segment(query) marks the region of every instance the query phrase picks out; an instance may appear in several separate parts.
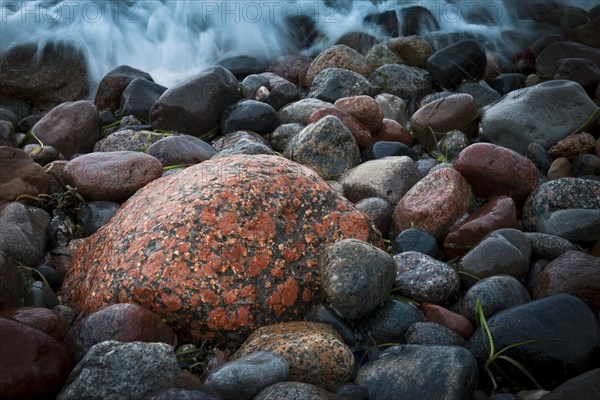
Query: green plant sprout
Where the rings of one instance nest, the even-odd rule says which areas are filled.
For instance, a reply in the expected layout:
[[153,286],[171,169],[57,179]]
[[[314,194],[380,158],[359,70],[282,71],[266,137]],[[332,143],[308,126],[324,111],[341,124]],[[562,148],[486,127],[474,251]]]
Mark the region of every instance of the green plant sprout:
[[[529,340],[509,345],[497,351],[496,350],[492,334],[486,320],[480,299],[477,299],[476,304],[476,311],[478,315],[483,338],[483,343],[488,353],[488,355],[484,365],[484,368],[493,385],[493,392],[497,390],[498,386],[497,382],[492,371],[492,366],[496,367],[504,375],[510,380],[508,376],[502,372],[501,368],[496,363],[497,360],[504,360],[522,372],[539,390],[544,390],[541,386],[524,366],[513,358],[512,358],[504,354],[509,350],[521,346],[537,342],[540,340]],[[486,338],[489,345],[489,347],[486,345]]]
[[404,302],[418,308],[420,307],[420,303],[408,297],[402,295],[397,292],[400,292],[402,288],[398,287],[395,287],[391,289],[389,293],[390,297]]
[[25,265],[18,261],[14,261],[20,271],[28,271],[33,274],[34,272],[39,275],[39,276],[43,281],[46,285],[50,286],[46,278],[41,272],[34,268]]

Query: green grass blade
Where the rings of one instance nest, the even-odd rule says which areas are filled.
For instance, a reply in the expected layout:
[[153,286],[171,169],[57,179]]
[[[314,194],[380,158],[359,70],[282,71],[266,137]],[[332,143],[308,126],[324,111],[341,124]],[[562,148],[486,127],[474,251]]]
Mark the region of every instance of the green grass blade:
[[504,361],[506,361],[518,369],[535,385],[537,389],[542,390],[543,390],[542,386],[538,383],[529,371],[520,363],[512,358],[502,355],[500,355],[495,358],[506,360]]

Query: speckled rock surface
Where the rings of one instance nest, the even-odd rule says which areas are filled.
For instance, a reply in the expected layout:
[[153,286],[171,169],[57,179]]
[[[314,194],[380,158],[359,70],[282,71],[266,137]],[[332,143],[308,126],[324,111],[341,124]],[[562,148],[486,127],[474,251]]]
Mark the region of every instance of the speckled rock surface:
[[94,144],[94,152],[127,151],[144,151],[157,141],[161,140],[164,136],[161,134],[146,130],[142,130],[138,131],[130,129],[125,129],[114,132]]
[[182,339],[186,337],[241,340],[258,327],[281,321],[301,318],[322,296],[316,279],[318,258],[322,247],[345,238],[354,238],[380,245],[380,236],[372,230],[365,215],[358,212],[309,169],[280,157],[270,156],[238,156],[207,161],[152,183],[132,197],[111,220],[86,242],[76,255],[63,285],[62,296],[83,315],[112,304],[123,302],[135,302],[169,320]]
[[469,185],[459,172],[451,168],[444,168],[428,175],[417,183],[404,195],[395,208],[393,220],[393,231],[398,233],[407,228],[415,227],[432,235],[436,240],[440,240],[460,218],[464,216],[470,205],[471,189]]
[[544,183],[531,193],[523,208],[523,215],[522,222],[525,230],[536,231],[536,226],[548,214],[555,211],[565,209],[600,209],[600,182],[577,178],[563,178]]
[[370,69],[364,57],[354,49],[344,45],[337,45],[331,47],[319,54],[309,66],[306,75],[306,82],[308,86],[311,86],[315,77],[322,71],[327,68],[343,68],[357,73],[366,76],[370,73]]
[[319,387],[309,384],[300,382],[282,382],[268,387],[261,391],[254,400],[278,400],[283,399],[306,400],[342,400],[330,392],[329,392]]
[[36,196],[41,193],[45,193],[48,191],[49,179],[43,168],[32,160],[27,153],[19,149],[4,146],[0,146],[0,206],[10,201],[13,201],[22,194]]
[[383,121],[383,114],[378,107],[377,103],[372,97],[363,95],[364,96],[358,96],[343,98],[339,99],[334,103],[335,107],[349,114],[360,121],[362,123],[368,128],[370,132],[376,132],[381,129]]
[[278,117],[280,124],[295,123],[307,124],[309,116],[319,109],[324,108],[333,107],[333,103],[326,102],[321,100],[310,98],[306,98],[287,105],[278,111]]
[[568,251],[576,250],[578,249],[576,245],[565,239],[558,236],[543,233],[533,232],[526,232],[525,236],[529,238],[532,246],[532,257],[537,259],[539,258],[551,260],[556,258]]
[[394,256],[394,260],[396,264],[396,277],[395,286],[400,288],[401,294],[419,302],[440,303],[445,301],[459,289],[460,279],[456,271],[450,266],[427,255],[418,252],[408,251]]
[[543,269],[537,277],[533,295],[537,299],[547,297],[553,294],[560,293],[567,293],[577,297],[584,301],[590,308],[596,312],[600,311],[600,292],[598,289],[600,286],[600,258],[596,257],[577,251],[569,251],[554,260]]
[[460,336],[455,332],[444,326],[433,322],[419,322],[410,326],[406,333],[406,338],[407,344],[424,345],[436,345],[457,346],[466,347],[466,340]]
[[328,115],[332,115],[338,118],[348,129],[352,134],[355,139],[359,149],[363,149],[373,144],[373,139],[370,131],[360,122],[356,118],[345,112],[335,107],[330,107],[326,108],[321,108],[310,115],[307,121],[310,125]]
[[596,144],[596,139],[590,134],[585,132],[578,134],[570,135],[558,142],[548,150],[548,154],[554,157],[565,157],[572,159],[579,155],[593,152]]
[[70,185],[77,188],[79,193],[88,200],[107,200],[121,203],[142,187],[152,181],[161,177],[163,168],[159,160],[144,153],[129,151],[117,151],[102,153],[91,153],[75,158],[66,164],[63,171],[63,176]]
[[258,329],[247,339],[231,358],[235,359],[258,350],[269,351],[282,356],[289,364],[289,380],[312,384],[327,389],[349,380],[354,366],[354,357],[351,350],[343,341],[339,334],[330,325],[312,322],[296,321],[266,326]]

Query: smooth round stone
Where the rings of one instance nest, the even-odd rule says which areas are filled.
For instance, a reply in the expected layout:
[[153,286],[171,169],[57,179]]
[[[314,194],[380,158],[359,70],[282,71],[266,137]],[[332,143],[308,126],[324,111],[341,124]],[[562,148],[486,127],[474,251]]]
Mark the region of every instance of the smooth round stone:
[[461,93],[465,93],[471,95],[474,99],[478,107],[483,107],[491,104],[501,98],[501,96],[497,91],[492,88],[483,80],[479,81],[466,81],[460,84],[457,89],[457,92]]
[[4,146],[16,148],[17,147],[17,139],[15,133],[14,127],[12,123],[8,121],[2,120],[2,115],[1,113],[2,109],[0,109],[0,146]]
[[385,199],[378,197],[371,197],[360,200],[355,206],[357,209],[363,212],[368,216],[370,221],[371,221],[385,237],[389,231],[391,224],[393,209]]
[[407,102],[401,98],[392,94],[387,93],[383,93],[378,95],[374,98],[383,114],[384,118],[390,119],[395,121],[399,123],[404,126],[409,122],[407,111]]
[[298,87],[294,84],[290,82],[288,82],[278,85],[272,89],[267,99],[267,104],[271,105],[275,110],[279,110],[282,107],[299,99],[299,95]]
[[548,213],[537,222],[536,227],[536,231],[561,237],[575,243],[588,243],[600,239],[600,209],[566,209]]
[[337,45],[330,47],[319,54],[309,66],[306,75],[306,82],[309,87],[312,86],[317,75],[327,68],[336,68],[348,70],[365,76],[370,73],[370,68],[363,56],[355,50],[345,45]]
[[127,116],[131,115],[145,120],[149,120],[149,112],[155,102],[167,89],[167,88],[153,82],[144,78],[135,78],[128,85],[123,92],[120,101],[120,107],[119,114],[122,116]]
[[357,344],[352,329],[348,323],[340,317],[338,313],[337,313],[328,306],[319,303],[306,317],[306,320],[319,323],[327,324],[333,327],[341,336],[346,344],[353,347]]
[[339,400],[339,398],[330,392],[316,386],[307,383],[297,382],[281,382],[263,389],[253,400],[278,400],[283,399],[306,400]]
[[595,155],[591,154],[582,154],[574,159],[571,166],[571,172],[574,177],[581,177],[591,175],[600,175],[600,158]]
[[471,320],[478,323],[479,319],[476,306],[478,299],[481,303],[485,317],[489,318],[501,311],[506,309],[524,304],[530,301],[530,297],[528,291],[522,283],[514,277],[507,275],[497,275],[479,281],[469,289],[460,302],[460,312]]
[[0,310],[13,307],[20,306],[24,292],[25,281],[23,275],[16,265],[11,262],[4,252],[0,252],[0,275],[2,278],[0,281]]
[[78,214],[79,221],[83,229],[86,236],[89,236],[96,232],[99,228],[107,223],[116,213],[120,207],[119,203],[108,201],[89,201],[81,209]]
[[411,251],[398,254],[393,258],[396,264],[396,275],[395,286],[400,289],[401,294],[417,301],[417,302],[442,303],[446,301],[458,291],[460,284],[460,278],[456,271],[448,265],[422,253]]
[[270,88],[270,83],[269,79],[265,76],[258,74],[252,74],[243,79],[241,84],[244,97],[248,99],[253,99],[255,96],[259,88],[263,87]]
[[47,334],[59,342],[62,342],[69,330],[69,326],[65,320],[57,313],[47,308],[39,307],[16,307],[6,310],[0,311],[0,316],[13,319]]
[[473,40],[463,40],[437,51],[427,60],[426,67],[427,71],[431,74],[432,80],[444,88],[456,88],[463,80],[470,79],[480,79],[484,75],[487,62],[485,50],[480,44]]
[[21,263],[27,266],[35,266],[44,253],[51,220],[47,212],[39,208],[27,206],[17,202],[11,202],[0,208],[0,227],[0,251],[4,253],[7,258],[14,262]]
[[367,33],[361,32],[348,32],[343,35],[336,41],[335,45],[341,44],[345,45],[355,50],[361,54],[366,54],[371,47],[375,44],[378,43],[378,39],[374,36]]
[[337,117],[352,134],[359,149],[363,149],[372,145],[373,143],[373,139],[371,134],[364,124],[363,124],[351,115],[335,107],[326,108],[315,111],[308,119],[308,123],[312,123],[316,122],[324,117],[329,115]]
[[278,126],[278,119],[276,110],[268,104],[253,100],[245,100],[228,107],[224,112],[221,118],[221,132],[224,134],[241,130],[247,130],[259,133],[266,133],[271,132]]
[[369,64],[370,65],[375,68],[388,64],[402,64],[403,60],[399,57],[391,50],[387,44],[384,43],[380,43],[373,46],[368,52],[365,56],[366,59]]
[[495,90],[502,96],[508,93],[521,88],[525,87],[525,82],[526,76],[522,74],[516,73],[506,73],[500,75],[489,84]]
[[554,157],[565,157],[569,159],[573,159],[580,155],[593,152],[594,147],[596,143],[596,139],[590,134],[586,132],[569,135],[557,143],[548,150],[548,154]]
[[413,146],[413,139],[411,134],[408,129],[407,129],[395,120],[384,118],[383,121],[383,125],[381,129],[373,135],[373,140],[376,142],[384,141],[397,142],[405,144],[408,146]]
[[456,159],[460,153],[462,151],[469,146],[469,138],[464,133],[459,130],[454,130],[447,133],[444,136],[436,146],[438,154],[442,155],[446,160],[450,161]]
[[439,250],[435,239],[427,233],[415,228],[410,228],[401,232],[392,242],[392,253],[395,255],[402,253],[411,251],[415,252],[419,252],[430,256],[436,258]]
[[367,243],[353,239],[344,239],[327,248],[320,263],[319,276],[322,287],[326,294],[327,299],[340,315],[344,318],[352,320],[362,318],[373,310],[383,300],[394,284],[395,268],[394,261],[386,252]]
[[376,102],[371,96],[356,96],[338,99],[334,104],[335,107],[349,114],[365,125],[370,132],[377,132],[382,128],[383,120],[383,113],[380,111]]
[[431,92],[432,88],[431,78],[428,72],[420,68],[396,64],[386,64],[376,69],[369,79],[373,85],[380,88],[382,93],[388,93],[406,100],[412,99],[417,100]]
[[536,299],[547,297],[557,293],[567,293],[576,296],[585,302],[590,308],[596,312],[600,311],[600,294],[598,290],[600,283],[600,258],[585,254],[578,251],[570,251],[565,253],[548,264],[538,275],[535,284],[533,295]]
[[196,390],[170,388],[168,389],[163,389],[156,392],[149,396],[146,397],[142,400],[220,400],[202,391]]
[[[416,161],[417,166],[419,169],[422,178],[426,177],[439,163],[437,160],[431,157],[427,156]],[[414,151],[415,147],[414,145],[411,149]]]
[[430,44],[420,36],[416,35],[409,36],[399,37],[389,40],[387,43],[390,49],[408,65],[423,68],[425,65],[428,58],[432,55],[434,51]]
[[334,107],[332,103],[312,98],[306,98],[287,105],[278,111],[278,116],[280,124],[299,123],[304,125],[308,125],[308,117],[316,111],[322,108]]
[[27,153],[19,149],[8,147],[0,146],[0,170],[3,172],[0,175],[0,206],[15,200],[22,194],[36,196],[41,193],[48,193],[50,180],[49,176],[41,166],[34,162]]
[[43,264],[34,269],[39,273],[32,273],[34,279],[40,281],[45,279],[53,290],[57,290],[60,288],[62,281],[62,277],[58,271],[54,268],[50,266]]
[[551,164],[548,170],[546,175],[549,180],[553,180],[572,176],[571,168],[571,164],[569,160],[565,157],[559,157],[554,160]]
[[403,143],[386,141],[378,141],[371,146],[365,149],[361,153],[361,158],[363,162],[390,157],[394,157],[407,156],[415,160],[417,157],[410,147]]
[[466,340],[451,330],[435,322],[418,322],[409,327],[405,335],[407,344],[424,345],[434,345],[457,346],[466,347]]
[[229,57],[221,61],[217,64],[224,68],[225,68],[235,75],[235,77],[239,79],[243,79],[248,76],[253,74],[257,74],[265,71],[266,67],[265,63],[261,61],[254,57],[244,55],[240,56]]
[[548,394],[544,396],[544,400],[562,400],[567,399],[590,400],[596,400],[600,394],[600,368],[596,368],[566,381],[556,388],[555,388]]
[[338,68],[327,68],[318,73],[314,79],[307,97],[313,98],[332,103],[342,98],[363,95],[375,95],[378,91],[376,85],[375,86],[361,74],[346,69]]
[[300,132],[305,126],[305,125],[298,123],[291,123],[287,124],[283,124],[278,126],[272,133],[269,141],[274,151],[280,152],[280,153],[284,151],[291,138]]
[[529,144],[525,156],[532,160],[537,167],[546,175],[552,164],[553,159],[543,147],[537,143],[533,142]]
[[401,343],[405,342],[405,334],[408,328],[413,324],[417,322],[424,322],[425,318],[420,310],[409,303],[391,298],[386,300],[382,303],[370,314],[356,323],[356,336],[361,339],[362,348],[366,349],[386,343]]
[[246,355],[222,365],[208,375],[204,381],[202,389],[209,393],[213,394],[224,400],[232,400],[236,399],[245,400],[252,400],[262,389],[287,379],[289,371],[289,363],[282,357],[274,353],[258,351]]
[[214,148],[206,142],[198,138],[187,135],[179,135],[175,136],[170,136],[159,140],[148,147],[146,153],[158,159],[164,167],[168,166],[183,165],[193,165],[210,159],[216,152]]
[[23,301],[23,306],[42,307],[51,308],[59,304],[59,301],[56,294],[46,282],[42,281],[36,281],[26,286]]
[[526,232],[525,235],[530,241],[532,246],[532,257],[535,259],[546,259],[551,260],[556,258],[568,251],[577,250],[578,247],[574,244],[567,240],[558,236],[536,232]]

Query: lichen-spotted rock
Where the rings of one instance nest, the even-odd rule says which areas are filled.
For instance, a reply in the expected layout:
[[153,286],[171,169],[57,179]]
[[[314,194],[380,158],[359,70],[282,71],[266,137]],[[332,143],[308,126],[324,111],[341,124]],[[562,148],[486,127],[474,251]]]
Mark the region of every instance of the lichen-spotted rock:
[[83,315],[115,303],[135,302],[154,312],[169,322],[181,338],[213,339],[238,341],[258,327],[282,321],[302,318],[314,304],[323,298],[317,281],[319,257],[322,249],[343,238],[354,238],[380,245],[380,236],[370,225],[366,216],[337,194],[312,170],[281,157],[265,155],[240,155],[206,161],[175,174],[154,181],[136,193],[105,226],[87,240],[75,256],[62,288],[63,298]]

